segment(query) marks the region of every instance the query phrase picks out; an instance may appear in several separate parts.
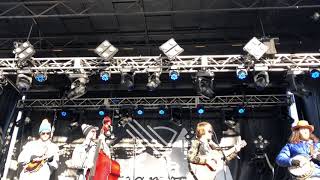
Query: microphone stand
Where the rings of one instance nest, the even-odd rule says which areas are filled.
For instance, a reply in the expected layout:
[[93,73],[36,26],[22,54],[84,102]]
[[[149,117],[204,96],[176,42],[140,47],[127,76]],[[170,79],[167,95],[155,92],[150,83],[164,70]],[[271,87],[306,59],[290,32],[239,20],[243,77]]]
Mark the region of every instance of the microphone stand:
[[216,144],[221,152],[223,156],[223,167],[224,179],[227,180],[226,175],[226,162],[227,158],[224,152],[218,142],[218,141],[215,131],[213,131],[214,137],[214,139],[217,143]]

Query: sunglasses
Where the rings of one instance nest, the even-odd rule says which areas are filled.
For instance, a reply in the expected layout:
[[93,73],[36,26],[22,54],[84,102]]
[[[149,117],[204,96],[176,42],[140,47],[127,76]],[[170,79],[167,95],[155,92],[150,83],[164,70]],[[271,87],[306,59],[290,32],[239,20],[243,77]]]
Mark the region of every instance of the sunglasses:
[[40,135],[50,135],[50,132],[42,132],[44,133],[40,133]]

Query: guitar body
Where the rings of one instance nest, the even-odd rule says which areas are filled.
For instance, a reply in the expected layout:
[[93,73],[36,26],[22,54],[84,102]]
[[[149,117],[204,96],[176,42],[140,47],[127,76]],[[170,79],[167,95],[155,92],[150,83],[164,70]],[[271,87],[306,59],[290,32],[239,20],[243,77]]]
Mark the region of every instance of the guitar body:
[[96,165],[96,170],[92,179],[90,179],[89,171],[87,171],[86,176],[86,180],[117,180],[120,175],[120,167],[119,163],[111,159],[110,158],[110,157],[105,154],[103,150],[100,150],[97,158]]
[[308,178],[313,174],[315,166],[314,167],[314,163],[311,162],[311,159],[302,155],[298,155],[292,158],[294,160],[299,160],[302,165],[303,166],[292,166],[288,168],[288,169],[290,173],[295,179],[300,180],[304,180]]
[[219,155],[220,160],[217,159],[215,167],[211,167],[208,165],[189,163],[190,170],[198,180],[232,180],[232,178],[230,170],[228,166],[224,164],[224,162],[222,159],[222,155]]
[[42,161],[31,162],[26,165],[24,171],[25,172],[31,172],[29,173],[37,172],[46,162],[46,160],[42,160]]

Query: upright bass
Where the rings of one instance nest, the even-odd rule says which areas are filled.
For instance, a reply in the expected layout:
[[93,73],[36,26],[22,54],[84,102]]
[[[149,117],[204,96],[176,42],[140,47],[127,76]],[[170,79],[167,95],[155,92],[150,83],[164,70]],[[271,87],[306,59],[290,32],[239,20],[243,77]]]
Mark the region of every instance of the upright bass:
[[87,172],[86,176],[86,180],[117,180],[120,175],[120,167],[119,163],[111,159],[110,154],[110,152],[105,152],[105,148],[102,146],[106,146],[105,141],[105,137],[109,135],[112,128],[111,123],[112,125],[112,121],[110,117],[106,116],[105,116],[103,120],[103,124],[100,133],[99,137],[99,141],[97,147],[94,158],[95,165]]

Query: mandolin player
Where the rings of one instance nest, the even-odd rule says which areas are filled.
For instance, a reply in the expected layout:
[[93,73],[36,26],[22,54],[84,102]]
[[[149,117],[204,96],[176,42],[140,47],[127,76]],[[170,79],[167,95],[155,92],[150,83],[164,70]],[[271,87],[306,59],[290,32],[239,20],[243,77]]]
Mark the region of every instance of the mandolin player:
[[18,159],[18,163],[22,164],[23,168],[22,173],[21,171],[19,180],[49,180],[51,175],[54,170],[58,168],[59,154],[59,150],[58,146],[51,142],[51,125],[47,119],[44,119],[41,123],[39,130],[39,139],[29,142],[23,146],[23,149],[19,155]]
[[307,121],[303,120],[299,120],[296,125],[292,127],[292,133],[287,144],[282,148],[280,152],[276,158],[276,163],[280,166],[285,167],[289,167],[289,170],[293,177],[299,179],[316,178],[320,178],[320,167],[318,162],[320,157],[319,154],[320,146],[318,138],[312,133],[314,130],[314,126],[310,125]]

